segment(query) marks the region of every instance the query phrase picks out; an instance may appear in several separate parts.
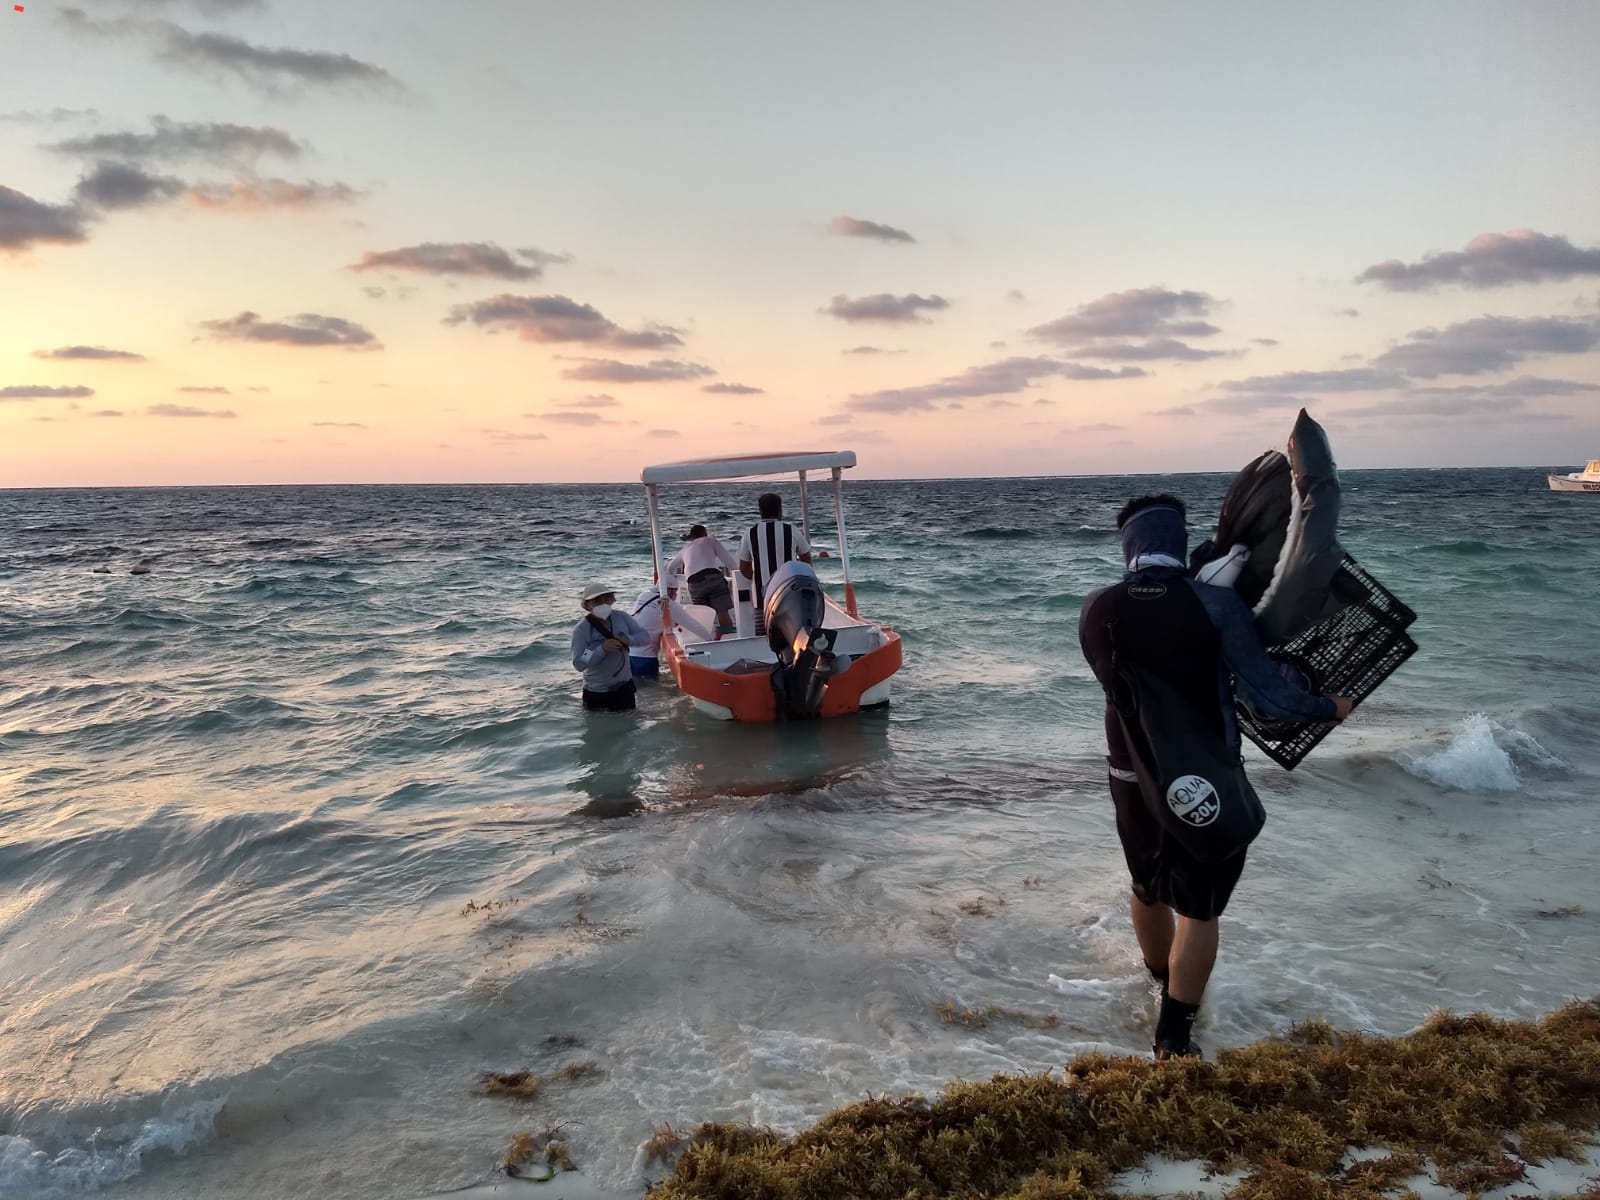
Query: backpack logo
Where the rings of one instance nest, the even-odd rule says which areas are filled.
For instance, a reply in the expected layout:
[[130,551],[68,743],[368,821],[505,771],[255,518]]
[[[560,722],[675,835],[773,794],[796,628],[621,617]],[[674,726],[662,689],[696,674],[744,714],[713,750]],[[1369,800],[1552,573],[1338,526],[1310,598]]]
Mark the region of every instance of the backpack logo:
[[1157,599],[1163,597],[1168,593],[1166,585],[1158,583],[1135,583],[1128,586],[1127,593],[1133,599],[1142,600]]
[[1220,799],[1215,788],[1208,780],[1196,775],[1184,775],[1173,781],[1165,793],[1169,809],[1182,821],[1193,827],[1203,827],[1213,822],[1220,813]]

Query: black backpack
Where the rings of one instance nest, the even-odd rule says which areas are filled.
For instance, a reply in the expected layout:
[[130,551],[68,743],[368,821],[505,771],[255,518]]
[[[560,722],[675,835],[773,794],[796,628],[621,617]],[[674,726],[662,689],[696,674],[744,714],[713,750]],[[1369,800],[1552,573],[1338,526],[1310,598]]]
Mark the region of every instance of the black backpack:
[[1265,826],[1265,811],[1244,770],[1239,753],[1228,745],[1223,726],[1218,677],[1219,637],[1199,600],[1183,577],[1175,575],[1164,579],[1136,578],[1113,591],[1111,704],[1123,731],[1146,806],[1161,826],[1192,857],[1203,862],[1219,862],[1243,851]]

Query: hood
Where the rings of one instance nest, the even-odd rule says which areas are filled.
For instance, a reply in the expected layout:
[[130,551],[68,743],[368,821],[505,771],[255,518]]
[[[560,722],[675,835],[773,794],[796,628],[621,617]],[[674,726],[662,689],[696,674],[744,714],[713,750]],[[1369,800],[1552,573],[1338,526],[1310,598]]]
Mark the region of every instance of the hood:
[[1138,511],[1129,518],[1120,531],[1121,543],[1124,559],[1130,570],[1137,569],[1132,565],[1143,556],[1160,555],[1174,560],[1171,565],[1183,567],[1187,551],[1187,535],[1184,516],[1178,509],[1165,505],[1155,505]]

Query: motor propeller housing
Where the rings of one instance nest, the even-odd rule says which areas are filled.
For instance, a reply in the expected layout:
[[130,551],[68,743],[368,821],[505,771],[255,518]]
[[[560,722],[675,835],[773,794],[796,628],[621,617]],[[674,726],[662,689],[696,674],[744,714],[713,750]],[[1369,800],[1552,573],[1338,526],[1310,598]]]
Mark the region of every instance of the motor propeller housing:
[[774,573],[765,590],[763,612],[769,645],[779,660],[772,676],[779,718],[802,719],[817,717],[828,680],[834,673],[837,664],[834,648],[838,630],[823,627],[826,611],[825,593],[813,569],[806,563],[789,562]]

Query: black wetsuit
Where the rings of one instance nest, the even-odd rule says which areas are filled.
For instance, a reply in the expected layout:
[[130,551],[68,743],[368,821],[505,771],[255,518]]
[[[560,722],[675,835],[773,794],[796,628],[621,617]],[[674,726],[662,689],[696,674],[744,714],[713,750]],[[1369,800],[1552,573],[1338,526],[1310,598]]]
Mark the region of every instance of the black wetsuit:
[[[1222,663],[1219,633],[1181,569],[1157,567],[1142,571],[1130,581],[1099,590],[1085,599],[1080,622],[1080,645],[1097,678],[1109,691],[1113,678],[1112,656],[1139,666],[1165,681],[1203,717],[1220,742],[1230,741],[1220,685]],[[1134,772],[1134,765],[1118,716],[1108,697],[1105,720],[1111,791],[1119,834],[1135,895],[1146,904],[1165,903],[1184,916],[1204,921],[1221,915],[1243,870],[1245,849],[1220,862],[1202,863],[1184,850],[1150,812]],[[1113,622],[1118,630],[1115,645],[1112,639]]]

